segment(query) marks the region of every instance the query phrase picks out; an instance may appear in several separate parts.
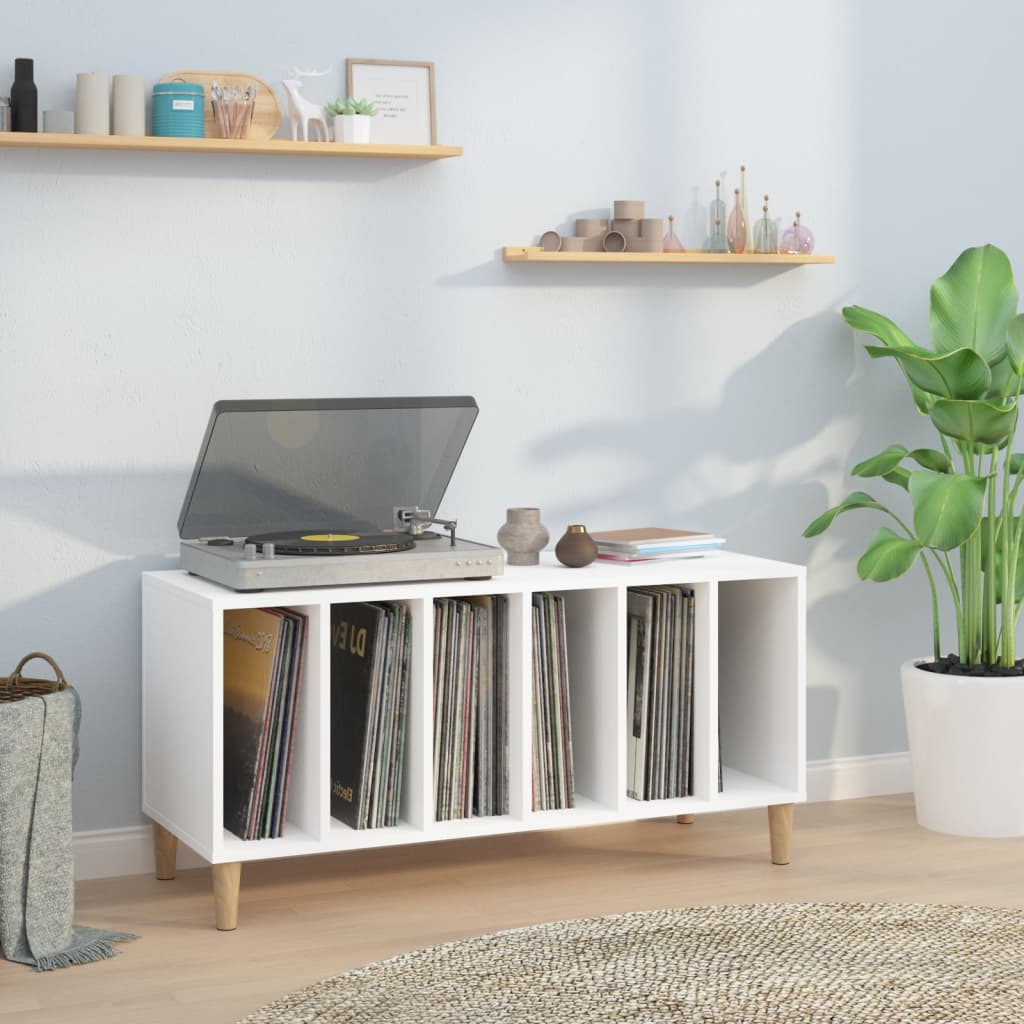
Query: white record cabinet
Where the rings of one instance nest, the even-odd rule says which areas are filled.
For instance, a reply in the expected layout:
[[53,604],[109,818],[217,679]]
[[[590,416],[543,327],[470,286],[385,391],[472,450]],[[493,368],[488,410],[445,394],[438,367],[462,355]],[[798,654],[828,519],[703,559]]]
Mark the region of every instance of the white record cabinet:
[[[154,822],[158,877],[172,877],[178,839],[213,865],[217,926],[235,928],[242,861],[544,829],[553,829],[756,807],[768,807],[772,861],[787,864],[793,804],[805,800],[805,569],[800,566],[720,551],[705,557],[624,566],[600,562],[582,569],[565,569],[547,552],[538,567],[509,567],[500,578],[238,593],[177,570],[143,574],[143,810]],[[329,806],[330,704],[329,624],[332,604],[375,600],[402,601],[412,613],[413,645],[400,822],[398,827],[356,830],[331,817]],[[433,598],[485,594],[509,595],[509,815],[441,822],[433,820],[432,660]],[[230,608],[291,607],[310,616],[284,836],[244,842],[223,828],[223,615]],[[642,802],[627,796],[627,587],[662,583],[691,586],[696,596],[694,692],[694,796]],[[534,812],[531,807],[531,595],[545,590],[565,596],[576,792],[573,809]],[[720,755],[724,788],[717,789]]]

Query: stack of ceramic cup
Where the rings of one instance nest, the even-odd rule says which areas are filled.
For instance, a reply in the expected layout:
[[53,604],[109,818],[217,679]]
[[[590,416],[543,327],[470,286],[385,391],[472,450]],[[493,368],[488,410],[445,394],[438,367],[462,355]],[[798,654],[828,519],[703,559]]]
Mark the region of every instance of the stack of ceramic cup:
[[643,201],[621,201],[614,201],[610,233],[617,233],[622,236],[625,251],[661,253],[663,249],[663,220],[658,218],[645,218],[645,205]]
[[644,201],[620,200],[614,202],[610,221],[602,218],[580,218],[575,221],[575,235],[563,236],[553,230],[544,232],[540,238],[540,247],[547,251],[576,252],[596,251],[615,252],[644,252],[659,253],[663,251],[663,220],[658,218],[646,218]]

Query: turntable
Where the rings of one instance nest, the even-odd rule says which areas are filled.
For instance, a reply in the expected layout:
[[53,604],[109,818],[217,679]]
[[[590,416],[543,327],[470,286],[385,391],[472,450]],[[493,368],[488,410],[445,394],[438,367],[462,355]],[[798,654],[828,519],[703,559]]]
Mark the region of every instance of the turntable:
[[181,566],[191,573],[238,591],[426,580],[486,578],[503,573],[504,558],[501,549],[456,537],[456,521],[437,518],[436,513],[479,410],[471,397],[430,397],[308,400],[222,401],[214,405],[178,521]]

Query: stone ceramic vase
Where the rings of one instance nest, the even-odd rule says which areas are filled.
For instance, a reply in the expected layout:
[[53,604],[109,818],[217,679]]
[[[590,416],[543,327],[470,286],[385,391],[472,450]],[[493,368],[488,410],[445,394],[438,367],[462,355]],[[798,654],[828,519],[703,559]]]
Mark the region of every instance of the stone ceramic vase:
[[507,519],[497,532],[498,543],[507,552],[507,561],[509,565],[537,565],[539,561],[539,552],[549,541],[549,533],[540,520],[539,508],[524,508],[507,508]]
[[590,564],[596,559],[598,552],[597,544],[589,534],[583,524],[573,524],[568,526],[567,531],[558,542],[555,548],[555,555],[560,562],[570,568],[579,568]]

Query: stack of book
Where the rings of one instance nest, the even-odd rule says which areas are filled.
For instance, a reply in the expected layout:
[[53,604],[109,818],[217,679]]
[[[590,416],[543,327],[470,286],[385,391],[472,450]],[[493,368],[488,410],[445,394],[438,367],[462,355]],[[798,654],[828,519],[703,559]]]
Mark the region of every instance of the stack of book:
[[281,837],[287,806],[296,716],[305,645],[306,615],[286,609],[256,609],[231,610],[224,613],[223,699],[224,779],[223,819],[226,828],[243,840]]
[[332,815],[355,829],[394,826],[398,823],[405,741],[411,648],[411,619],[406,607],[400,604],[355,603],[331,606],[331,679],[330,802]]
[[627,594],[627,708],[629,713],[627,743],[627,795],[638,800],[664,799],[692,795],[694,642],[694,591],[678,586],[629,587]]
[[508,778],[508,598],[504,596],[484,596],[461,599],[434,599],[434,787],[435,821],[508,814],[509,807]]
[[725,543],[724,539],[705,532],[656,527],[645,527],[630,529],[595,532],[591,534],[598,546],[598,558],[608,561],[627,563],[685,557],[699,557],[718,549]]
[[573,758],[564,598],[550,593],[533,594],[532,608],[533,664],[533,758],[532,771],[533,809],[538,810],[572,808],[574,804]]

